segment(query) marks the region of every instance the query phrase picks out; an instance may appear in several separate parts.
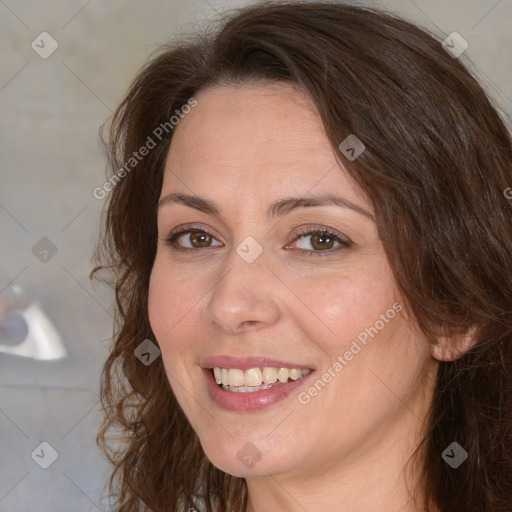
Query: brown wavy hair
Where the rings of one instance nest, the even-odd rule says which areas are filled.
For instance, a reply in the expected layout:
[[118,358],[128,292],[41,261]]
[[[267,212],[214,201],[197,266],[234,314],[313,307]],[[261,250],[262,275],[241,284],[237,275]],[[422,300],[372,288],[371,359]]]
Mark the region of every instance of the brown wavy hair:
[[[418,448],[423,507],[437,507],[443,512],[511,512],[512,504],[512,203],[503,192],[512,185],[512,139],[496,108],[465,65],[442,49],[441,39],[392,14],[380,10],[326,2],[266,3],[229,12],[216,27],[162,46],[140,72],[111,120],[107,136],[103,136],[111,171],[116,173],[96,254],[98,263],[91,275],[107,269],[115,289],[117,310],[112,347],[102,373],[101,396],[106,415],[97,442],[114,468],[108,485],[119,512],[173,512],[194,508],[199,497],[206,511],[244,512],[247,501],[246,480],[222,472],[208,461],[195,433],[173,395],[160,357],[148,368],[134,356],[134,349],[146,338],[157,344],[148,320],[148,285],[157,246],[156,209],[162,185],[164,164],[173,133],[170,126],[157,141],[154,129],[164,124],[198,92],[215,84],[286,81],[304,90],[313,98],[334,151],[350,133],[362,140],[367,149],[355,162],[339,159],[373,204],[380,236],[407,307],[430,341],[476,329],[477,341],[470,351],[452,361],[440,363],[426,436]],[[456,470],[447,465],[440,454],[455,440],[470,454],[467,460]],[[126,164],[150,139],[158,143],[128,171]]]

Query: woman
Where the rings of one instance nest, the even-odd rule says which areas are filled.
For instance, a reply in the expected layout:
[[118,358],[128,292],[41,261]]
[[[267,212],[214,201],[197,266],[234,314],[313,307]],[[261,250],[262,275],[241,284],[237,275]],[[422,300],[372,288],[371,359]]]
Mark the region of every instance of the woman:
[[[512,283],[512,203],[503,193],[512,183],[511,136],[492,104],[464,66],[423,30],[383,12],[338,3],[292,3],[253,5],[228,19],[218,32],[166,46],[140,73],[113,118],[108,146],[112,171],[101,264],[114,270],[119,324],[103,374],[102,397],[107,415],[98,440],[115,467],[110,483],[120,512],[198,510],[240,512],[282,511],[503,512],[512,510],[512,320],[510,302]],[[123,443],[115,449],[108,432],[118,429]]]

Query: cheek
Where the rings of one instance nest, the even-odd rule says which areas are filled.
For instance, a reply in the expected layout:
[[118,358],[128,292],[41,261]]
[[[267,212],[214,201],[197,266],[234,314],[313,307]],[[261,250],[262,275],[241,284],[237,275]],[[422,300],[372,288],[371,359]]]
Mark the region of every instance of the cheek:
[[202,295],[201,290],[197,287],[201,283],[181,271],[174,265],[166,263],[164,259],[157,255],[150,277],[148,299],[148,314],[152,329],[159,342],[164,342],[178,331],[186,321],[188,316]]
[[174,295],[167,293],[168,282],[164,275],[160,271],[159,266],[155,263],[150,278],[148,297],[148,314],[151,327],[159,342],[162,335],[165,331],[166,324],[168,323],[166,319],[166,314],[169,310],[169,308],[173,308],[172,299]]
[[162,360],[172,389],[178,401],[184,410],[188,411],[190,407],[187,403],[187,393],[184,393],[183,388],[193,389],[190,376],[186,368],[191,366],[191,354],[186,349],[188,345],[185,334],[187,329],[190,329],[190,324],[187,325],[187,311],[190,312],[190,306],[183,280],[179,278],[178,274],[156,259],[150,278],[148,300],[148,314],[151,327],[160,348]]
[[186,311],[190,309],[188,296],[179,280],[175,274],[157,261],[156,260],[150,278],[148,298],[148,315],[150,324],[155,337],[159,344],[164,365],[168,374],[174,374],[180,371],[177,365],[177,361],[183,361],[179,354],[184,351],[179,341],[184,339],[182,335],[183,325],[186,318]]
[[[345,269],[334,279],[330,277],[312,282],[308,280],[301,283],[296,289],[297,295],[308,310],[307,316],[302,314],[297,317],[302,325],[306,321],[316,334],[313,338],[319,341],[329,352],[342,350],[345,344],[358,336],[361,332],[379,322],[380,316],[390,310],[394,318],[393,304],[400,301],[398,292],[389,267],[379,263],[374,266],[362,269]],[[297,311],[303,311],[302,304]]]
[[188,390],[193,389],[194,379],[198,379],[201,375],[195,373],[198,369],[197,353],[193,339],[204,337],[198,335],[199,318],[209,286],[205,279],[197,271],[185,270],[174,263],[165,258],[165,254],[157,254],[150,278],[148,294],[148,316],[153,333],[160,347],[162,360],[172,388],[181,403],[183,390],[182,385]]

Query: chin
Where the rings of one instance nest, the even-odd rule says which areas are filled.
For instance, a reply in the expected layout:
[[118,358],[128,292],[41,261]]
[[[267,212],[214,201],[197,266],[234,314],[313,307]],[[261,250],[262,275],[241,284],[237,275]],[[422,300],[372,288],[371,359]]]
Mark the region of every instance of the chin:
[[286,451],[291,453],[284,453],[284,446],[274,446],[263,440],[251,440],[248,436],[242,441],[228,436],[224,443],[212,438],[206,442],[201,441],[204,452],[211,463],[220,470],[233,476],[245,478],[250,477],[266,477],[270,475],[276,475],[290,471],[298,464],[297,457],[297,451],[291,446],[286,446]]

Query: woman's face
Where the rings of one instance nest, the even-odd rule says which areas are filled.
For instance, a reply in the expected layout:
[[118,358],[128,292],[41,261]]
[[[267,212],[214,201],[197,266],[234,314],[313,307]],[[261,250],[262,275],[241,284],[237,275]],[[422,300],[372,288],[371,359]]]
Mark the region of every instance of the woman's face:
[[[286,84],[214,87],[197,94],[197,106],[176,125],[167,160],[158,217],[159,243],[150,282],[149,315],[172,389],[212,463],[225,472],[244,477],[319,474],[390,456],[390,449],[406,451],[430,404],[433,362],[429,344],[408,322],[391,268],[378,235],[371,205],[340,165],[322,127],[321,120],[307,96]],[[214,372],[225,384],[226,390],[216,382]],[[171,233],[190,230],[169,240]]]

